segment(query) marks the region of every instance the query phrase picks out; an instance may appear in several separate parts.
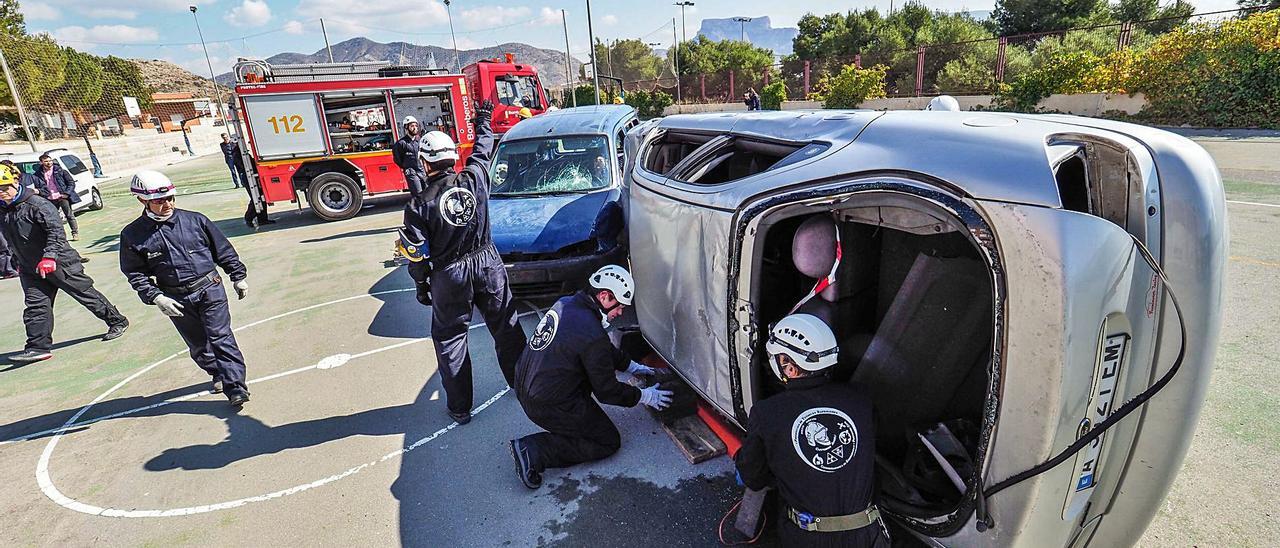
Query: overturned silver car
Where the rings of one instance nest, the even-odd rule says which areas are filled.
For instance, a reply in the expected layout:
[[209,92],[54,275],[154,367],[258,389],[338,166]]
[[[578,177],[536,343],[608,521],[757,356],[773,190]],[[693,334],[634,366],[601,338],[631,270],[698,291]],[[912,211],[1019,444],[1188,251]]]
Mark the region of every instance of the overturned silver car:
[[826,319],[842,342],[838,377],[867,384],[876,402],[879,503],[896,530],[932,544],[955,546],[1120,546],[1138,541],[1180,468],[1201,408],[1218,340],[1227,239],[1223,191],[1217,168],[1203,148],[1175,134],[1138,125],[1069,116],[947,112],[814,111],[673,116],[640,126],[630,134],[628,220],[638,322],[646,339],[701,395],[731,421],[743,426],[754,403],[781,389],[767,369],[764,345],[768,327],[796,308]]

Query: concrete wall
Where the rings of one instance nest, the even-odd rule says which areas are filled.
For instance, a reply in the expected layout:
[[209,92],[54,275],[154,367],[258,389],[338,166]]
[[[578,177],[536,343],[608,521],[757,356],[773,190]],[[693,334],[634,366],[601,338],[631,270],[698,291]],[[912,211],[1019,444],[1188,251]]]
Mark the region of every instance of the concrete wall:
[[[187,153],[182,134],[178,132],[157,133],[153,130],[143,130],[128,128],[125,136],[96,139],[90,136],[90,141],[106,175],[115,177],[129,175],[139,170],[159,167],[192,157]],[[189,139],[196,156],[221,153],[219,148],[220,136],[225,130],[222,126],[199,125],[190,127]],[[88,151],[83,139],[36,141],[36,148],[41,151],[56,148],[67,148],[77,153],[89,165]],[[0,153],[28,153],[32,150],[25,141],[0,143]]]
[[[1038,103],[1038,109],[1094,117],[1109,111],[1122,111],[1129,114],[1135,114],[1143,109],[1147,103],[1144,95],[1081,94],[1060,94],[1051,96]],[[874,110],[923,110],[932,97],[904,97],[867,100],[858,108]],[[707,112],[745,111],[744,103],[712,103],[705,104],[673,105],[664,110],[664,115]],[[963,110],[991,109],[995,98],[991,95],[975,95],[971,96],[955,96]],[[822,109],[821,101],[788,101],[783,103],[782,110]]]

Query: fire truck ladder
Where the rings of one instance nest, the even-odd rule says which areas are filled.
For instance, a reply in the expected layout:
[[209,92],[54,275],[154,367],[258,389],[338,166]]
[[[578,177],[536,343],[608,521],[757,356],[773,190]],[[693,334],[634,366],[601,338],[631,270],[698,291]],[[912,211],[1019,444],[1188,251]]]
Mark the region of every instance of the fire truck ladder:
[[237,83],[279,82],[333,81],[363,78],[380,78],[410,76],[417,76],[448,73],[447,69],[419,66],[393,65],[386,61],[368,61],[356,62],[274,65],[258,59],[240,59],[235,66],[234,71]]

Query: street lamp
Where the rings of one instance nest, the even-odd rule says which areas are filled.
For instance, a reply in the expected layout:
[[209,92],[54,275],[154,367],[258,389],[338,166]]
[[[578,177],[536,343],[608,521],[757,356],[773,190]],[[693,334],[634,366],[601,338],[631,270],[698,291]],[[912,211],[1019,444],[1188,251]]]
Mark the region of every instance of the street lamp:
[[591,11],[591,5],[590,0],[586,0],[586,8],[589,36],[589,40],[591,45],[590,52],[590,63],[592,67],[593,82],[595,102],[596,106],[600,104],[600,92],[598,68],[595,51],[595,39],[593,29]]
[[449,22],[451,36],[455,58],[455,66],[458,72],[461,73],[461,68],[456,38],[451,16],[451,0],[443,0],[444,5],[446,6],[448,22]]
[[[188,10],[193,14],[193,19],[197,28],[198,34],[210,74],[210,80],[213,87],[213,96],[211,100],[216,101],[218,105],[218,115],[222,116],[221,107],[222,103],[222,99],[216,83],[216,76],[213,70],[210,59],[199,22],[196,14],[197,10],[197,6],[191,5]],[[213,111],[212,104],[209,111]]]
[[691,1],[685,1],[674,3],[673,5],[681,7],[681,42],[687,41],[687,25],[685,21],[685,7],[692,7],[696,4]]
[[744,41],[744,29],[745,23],[750,22],[754,19],[750,17],[734,17],[733,20],[740,23],[740,41]]

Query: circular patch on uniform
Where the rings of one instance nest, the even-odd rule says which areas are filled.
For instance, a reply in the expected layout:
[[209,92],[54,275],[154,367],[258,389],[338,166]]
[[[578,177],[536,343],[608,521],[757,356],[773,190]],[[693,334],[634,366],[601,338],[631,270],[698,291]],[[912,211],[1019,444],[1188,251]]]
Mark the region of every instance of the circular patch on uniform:
[[441,216],[448,224],[459,227],[465,226],[475,217],[477,204],[476,196],[468,189],[461,187],[455,187],[448,190],[440,197],[438,206]]
[[815,469],[824,472],[835,472],[848,464],[856,453],[858,437],[856,427],[848,415],[837,409],[826,407],[808,409],[794,420],[791,435],[795,451],[801,459]]
[[529,347],[536,351],[540,351],[548,347],[555,337],[558,329],[558,325],[559,321],[558,314],[555,310],[549,310],[542,318],[533,333],[529,340]]

